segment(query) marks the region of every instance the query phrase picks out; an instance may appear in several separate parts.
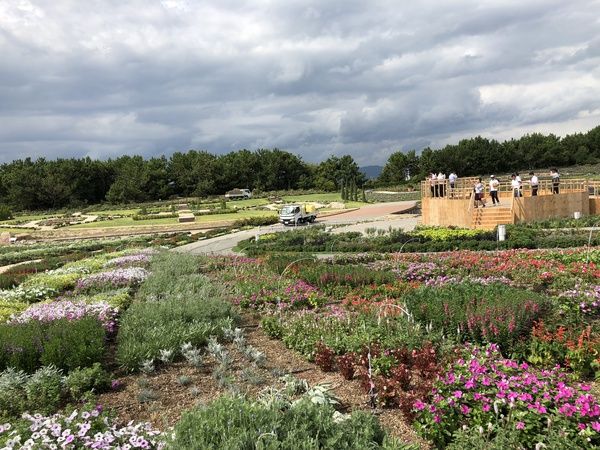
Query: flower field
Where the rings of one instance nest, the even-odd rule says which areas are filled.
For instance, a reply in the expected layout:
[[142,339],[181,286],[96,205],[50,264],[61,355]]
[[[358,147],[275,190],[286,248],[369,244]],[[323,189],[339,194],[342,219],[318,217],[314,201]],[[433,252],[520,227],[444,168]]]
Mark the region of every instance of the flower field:
[[231,266],[225,263],[216,264],[215,277],[230,284],[236,293],[234,302],[245,309],[259,313],[263,331],[315,363],[324,371],[338,371],[346,380],[358,379],[363,388],[366,402],[376,407],[401,409],[406,420],[435,446],[443,447],[476,442],[485,447],[510,438],[525,448],[567,442],[576,443],[577,448],[591,448],[600,444],[600,405],[592,393],[595,379],[600,376],[600,333],[598,285],[600,270],[585,249],[575,250],[509,250],[493,252],[462,251],[431,254],[391,254],[374,258],[367,255],[317,261],[302,254],[270,255]]
[[[491,252],[462,251],[431,253],[360,254],[318,259],[308,254],[268,254],[258,257],[197,257],[135,246],[127,249],[103,251],[53,263],[21,277],[0,292],[0,448],[15,448],[272,448],[350,448],[410,449],[419,448],[595,448],[600,446],[600,406],[596,381],[600,374],[600,272],[594,250],[503,250]],[[281,368],[282,360],[296,358],[316,367],[310,379],[336,379],[335,385],[309,385],[299,370]],[[160,405],[177,410],[169,424],[151,419],[161,414]],[[357,397],[351,408],[335,397],[339,390]],[[371,411],[391,412],[383,427]],[[390,416],[405,431],[389,434]]]

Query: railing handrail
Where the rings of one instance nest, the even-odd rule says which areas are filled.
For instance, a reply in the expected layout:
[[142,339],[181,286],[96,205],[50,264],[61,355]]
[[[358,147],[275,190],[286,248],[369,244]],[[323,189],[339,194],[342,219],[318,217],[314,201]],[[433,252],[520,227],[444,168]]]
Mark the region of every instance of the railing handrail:
[[[436,180],[428,179],[421,182],[421,189],[422,197],[440,197],[458,199],[463,199],[470,198],[473,191],[474,184],[478,181],[478,178],[472,177],[457,179],[454,188],[450,189],[450,184],[448,179],[438,181]],[[559,187],[561,193],[574,192],[588,192],[591,186],[594,190],[592,195],[597,195],[600,191],[600,180],[574,179],[564,179],[560,180]],[[538,179],[538,195],[544,195],[553,193],[554,183],[552,179]],[[512,194],[513,189],[510,181],[500,181],[498,187],[498,193],[508,193]],[[531,192],[531,185],[529,180],[523,180],[521,189],[525,192]],[[484,192],[489,192],[489,181],[484,182]],[[438,195],[437,192],[441,192],[445,195]],[[430,191],[434,189],[433,195]],[[437,190],[441,187],[441,191]]]

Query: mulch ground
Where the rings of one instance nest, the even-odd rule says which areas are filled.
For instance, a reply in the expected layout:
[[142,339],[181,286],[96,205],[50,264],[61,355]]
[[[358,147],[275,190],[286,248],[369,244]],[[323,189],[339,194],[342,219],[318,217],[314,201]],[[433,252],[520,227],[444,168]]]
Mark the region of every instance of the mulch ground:
[[417,443],[423,448],[429,448],[425,441],[419,438],[398,409],[379,409],[374,411],[369,407],[368,399],[357,380],[347,381],[338,373],[325,373],[314,364],[308,362],[295,352],[286,348],[281,341],[270,339],[258,326],[256,319],[249,315],[244,315],[243,326],[247,343],[267,355],[264,367],[257,367],[249,362],[232,344],[225,345],[233,359],[232,367],[229,373],[232,381],[229,387],[220,386],[212,373],[216,363],[209,354],[205,356],[203,366],[199,369],[194,368],[185,362],[171,364],[148,376],[139,374],[122,376],[119,380],[124,384],[120,391],[106,393],[99,396],[99,403],[116,411],[119,419],[123,424],[132,421],[146,421],[163,430],[176,424],[184,411],[198,404],[207,404],[233,389],[254,398],[260,391],[269,386],[283,387],[279,377],[286,374],[292,374],[297,378],[306,380],[310,386],[321,383],[329,383],[335,395],[341,403],[340,409],[346,412],[354,410],[369,410],[375,413],[388,432],[406,442]]

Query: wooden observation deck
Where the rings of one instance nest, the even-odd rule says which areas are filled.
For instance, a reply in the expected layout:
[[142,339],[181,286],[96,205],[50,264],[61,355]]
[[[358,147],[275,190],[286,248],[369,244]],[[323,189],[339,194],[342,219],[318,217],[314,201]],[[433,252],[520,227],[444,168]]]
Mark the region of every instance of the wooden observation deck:
[[474,186],[477,182],[478,178],[460,178],[451,189],[448,179],[434,184],[429,180],[421,182],[423,225],[454,226],[464,228],[493,229],[500,224],[509,224],[529,222],[558,217],[573,217],[576,211],[583,215],[600,214],[600,181],[593,181],[582,179],[560,179],[559,194],[552,194],[552,181],[548,179],[539,179],[538,196],[533,196],[528,180],[523,180],[522,197],[515,197],[509,180],[500,181],[498,192],[500,204],[493,207],[489,191],[489,179],[484,179],[486,207],[475,208],[474,195]]

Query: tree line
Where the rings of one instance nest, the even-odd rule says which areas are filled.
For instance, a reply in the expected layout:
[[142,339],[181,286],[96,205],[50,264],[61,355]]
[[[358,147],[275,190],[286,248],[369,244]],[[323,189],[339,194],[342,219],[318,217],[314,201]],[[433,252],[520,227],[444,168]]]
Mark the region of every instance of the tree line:
[[512,139],[501,142],[479,136],[462,140],[456,144],[449,145],[437,150],[426,148],[418,156],[414,150],[406,153],[398,151],[390,156],[378,180],[379,184],[396,184],[405,181],[407,172],[413,179],[423,179],[428,173],[441,171],[447,174],[454,170],[459,176],[473,176],[556,167],[584,164],[591,164],[600,161],[600,125],[585,133],[577,133],[560,138],[552,134],[545,135],[538,133],[528,134],[518,139]]
[[390,185],[405,182],[408,175],[413,181],[424,178],[428,173],[456,171],[460,176],[471,176],[531,169],[593,163],[600,161],[600,126],[589,131],[560,137],[536,133],[502,142],[477,136],[439,149],[426,148],[419,155],[414,151],[393,153],[389,158],[379,178],[368,182],[351,156],[333,156],[317,164],[304,162],[299,156],[279,149],[240,150],[221,155],[195,150],[146,159],[140,156],[123,156],[115,159],[97,160],[89,158],[48,160],[44,158],[33,160],[28,158],[0,165],[0,204],[5,204],[16,210],[30,210],[74,207],[105,202],[116,204],[151,201],[179,197],[222,195],[233,188],[247,188],[264,191],[299,189],[315,189],[323,191],[343,191],[347,195],[368,185]]
[[350,184],[362,185],[365,180],[352,156],[332,157],[318,164],[307,163],[294,154],[277,149],[260,149],[255,151],[241,150],[222,155],[216,155],[203,151],[176,152],[169,157],[162,156],[145,159],[140,156],[125,156],[104,161],[89,158],[48,160],[44,158],[17,160],[0,166],[0,203],[9,205],[15,210],[33,210],[80,206],[105,202],[116,204],[166,199],[176,197],[223,195],[226,191],[236,188],[248,188],[256,190],[271,191],[297,189],[315,189],[327,191],[334,191]]

